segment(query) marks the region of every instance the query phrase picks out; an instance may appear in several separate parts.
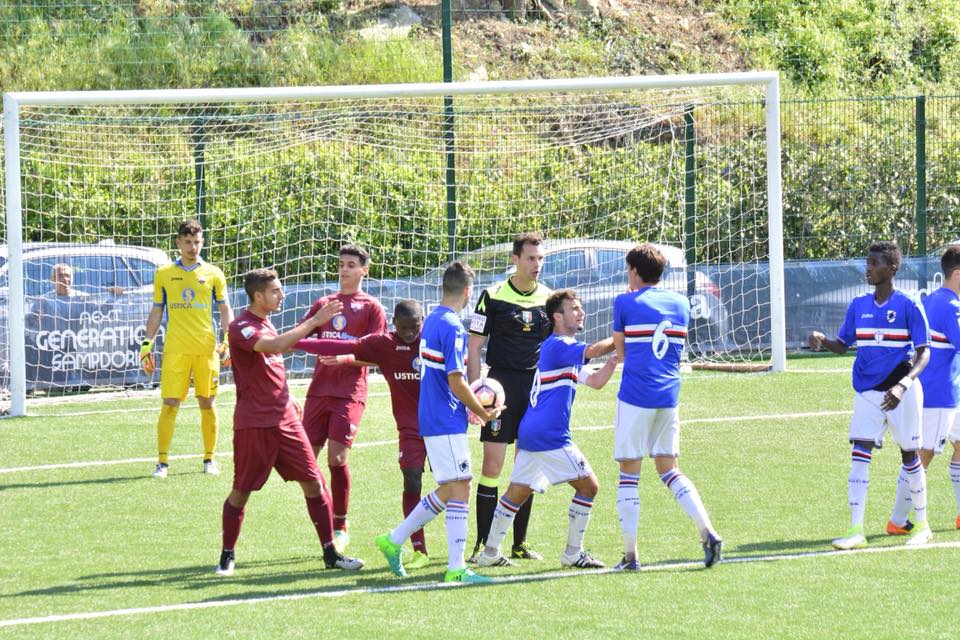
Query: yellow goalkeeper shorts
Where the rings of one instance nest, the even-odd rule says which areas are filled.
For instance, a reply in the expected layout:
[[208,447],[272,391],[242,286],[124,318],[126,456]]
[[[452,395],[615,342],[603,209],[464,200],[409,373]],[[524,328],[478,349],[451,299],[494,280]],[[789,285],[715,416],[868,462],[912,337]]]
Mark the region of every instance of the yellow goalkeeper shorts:
[[220,359],[218,354],[214,353],[209,356],[197,356],[172,353],[164,353],[162,357],[160,382],[161,398],[176,398],[182,401],[186,398],[192,379],[196,397],[214,397],[217,391],[219,379]]

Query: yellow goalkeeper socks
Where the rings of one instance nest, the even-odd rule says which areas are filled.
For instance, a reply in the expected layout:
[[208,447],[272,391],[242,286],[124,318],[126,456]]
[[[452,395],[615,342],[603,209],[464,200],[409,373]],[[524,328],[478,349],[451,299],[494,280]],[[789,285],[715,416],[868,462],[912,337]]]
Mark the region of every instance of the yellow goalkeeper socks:
[[201,426],[204,448],[204,460],[212,460],[214,452],[216,446],[218,430],[218,416],[215,408],[200,409],[201,419]]
[[175,406],[163,404],[160,413],[157,424],[158,461],[162,464],[168,464],[168,457],[174,430],[175,420],[180,406]]

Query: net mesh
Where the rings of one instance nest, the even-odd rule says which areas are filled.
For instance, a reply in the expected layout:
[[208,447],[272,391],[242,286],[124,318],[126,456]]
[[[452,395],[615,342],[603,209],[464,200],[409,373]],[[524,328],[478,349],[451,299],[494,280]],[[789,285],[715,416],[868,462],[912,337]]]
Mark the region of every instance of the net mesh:
[[[729,89],[456,96],[448,108],[441,97],[424,97],[226,104],[23,107],[20,113],[28,390],[154,384],[137,369],[137,346],[150,308],[155,267],[176,257],[173,239],[180,220],[196,216],[206,228],[204,258],[225,271],[234,308],[246,305],[241,275],[253,267],[277,268],[289,297],[274,322],[280,332],[293,326],[317,297],[336,290],[338,247],[351,241],[369,248],[373,261],[364,289],[380,299],[389,317],[398,298],[416,298],[429,307],[439,299],[440,272],[451,256],[467,260],[477,273],[476,291],[508,276],[510,244],[515,234],[535,229],[545,235],[547,256],[540,280],[552,288],[575,287],[588,313],[583,339],[593,341],[609,335],[613,299],[626,288],[625,254],[638,240],[662,243],[670,265],[662,285],[690,296],[693,317],[688,354],[696,362],[746,362],[769,355],[770,335],[764,109],[759,89]],[[57,290],[54,272],[59,263],[73,267],[72,296]],[[293,375],[310,373],[310,364],[304,356],[289,356],[288,367]],[[455,203],[448,200],[451,176],[455,182]]]

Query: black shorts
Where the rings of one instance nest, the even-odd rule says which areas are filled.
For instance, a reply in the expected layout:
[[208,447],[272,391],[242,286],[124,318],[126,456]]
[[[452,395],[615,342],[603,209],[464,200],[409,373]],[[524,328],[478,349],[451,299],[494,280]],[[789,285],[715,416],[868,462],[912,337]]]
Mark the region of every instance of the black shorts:
[[516,441],[519,425],[529,405],[529,398],[536,370],[515,370],[491,368],[486,376],[497,380],[504,387],[506,408],[501,414],[499,420],[499,430],[494,430],[491,423],[485,423],[481,429],[480,441],[511,444]]

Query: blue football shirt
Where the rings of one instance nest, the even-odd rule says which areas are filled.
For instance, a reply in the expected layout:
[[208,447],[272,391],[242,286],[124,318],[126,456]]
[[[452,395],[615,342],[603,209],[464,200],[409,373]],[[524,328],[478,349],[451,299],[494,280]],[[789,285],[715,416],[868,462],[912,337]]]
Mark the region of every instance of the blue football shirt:
[[421,334],[419,354],[421,365],[421,375],[418,416],[420,434],[424,437],[467,433],[466,408],[453,393],[449,386],[448,375],[454,372],[461,372],[466,380],[466,333],[456,313],[448,307],[438,305],[425,320]]
[[837,335],[838,339],[849,347],[857,346],[852,375],[853,388],[859,392],[874,389],[887,379],[900,364],[911,359],[916,347],[928,345],[928,324],[922,306],[914,299],[895,289],[890,298],[881,305],[877,305],[874,292],[868,293],[855,297],[848,307],[845,319]]
[[924,393],[924,407],[935,408],[955,408],[958,403],[958,388],[960,388],[960,360],[957,356],[957,350],[960,345],[960,298],[950,289],[942,287],[925,298],[923,305],[930,327],[930,361],[919,377]]
[[517,448],[529,451],[548,451],[562,448],[572,443],[569,427],[572,407],[587,345],[574,338],[552,334],[541,345],[537,367],[531,392],[529,406],[522,419],[518,429]]
[[680,384],[680,362],[685,343],[690,315],[689,301],[680,294],[655,287],[646,288],[621,294],[614,301],[613,330],[624,334],[625,349],[622,380],[617,399],[632,405],[645,408],[664,408],[677,406],[679,402]]

